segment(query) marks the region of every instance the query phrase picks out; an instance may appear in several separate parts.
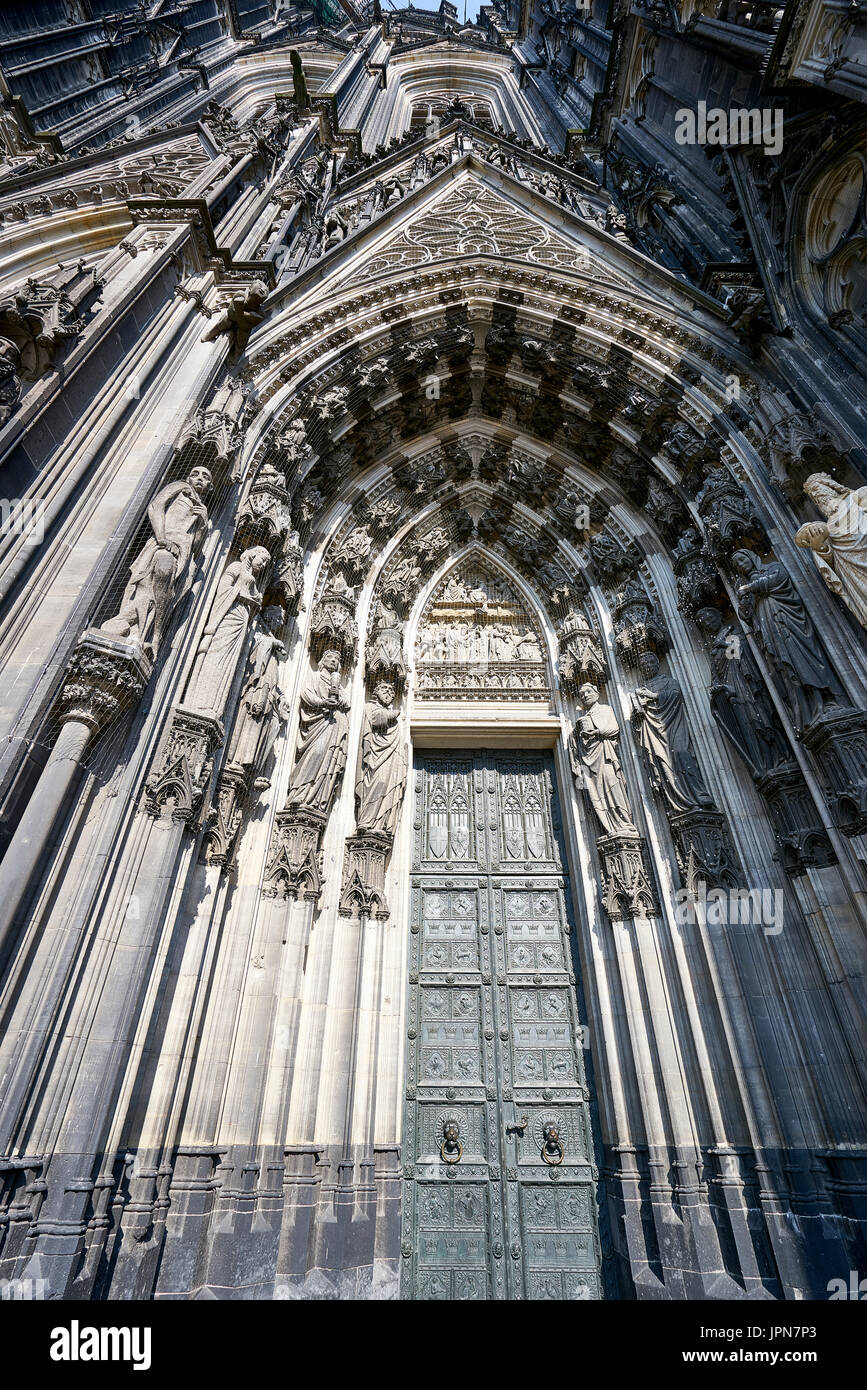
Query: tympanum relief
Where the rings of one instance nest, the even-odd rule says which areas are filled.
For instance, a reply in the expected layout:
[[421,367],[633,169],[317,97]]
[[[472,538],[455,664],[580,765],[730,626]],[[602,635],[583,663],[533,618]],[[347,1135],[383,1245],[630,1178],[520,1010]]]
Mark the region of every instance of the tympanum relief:
[[416,639],[416,699],[475,700],[479,699],[548,700],[549,689],[542,639],[531,613],[506,580],[469,563],[445,578],[427,605]]

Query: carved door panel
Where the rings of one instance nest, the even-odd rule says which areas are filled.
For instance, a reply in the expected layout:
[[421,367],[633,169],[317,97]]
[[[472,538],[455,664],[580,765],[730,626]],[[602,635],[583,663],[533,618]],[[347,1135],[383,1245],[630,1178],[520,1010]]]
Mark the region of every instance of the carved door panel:
[[406,1098],[404,1122],[403,1297],[419,1299],[599,1298],[600,1294],[594,1167],[576,995],[568,942],[570,926],[551,756],[498,753],[489,755],[423,754],[416,759]]

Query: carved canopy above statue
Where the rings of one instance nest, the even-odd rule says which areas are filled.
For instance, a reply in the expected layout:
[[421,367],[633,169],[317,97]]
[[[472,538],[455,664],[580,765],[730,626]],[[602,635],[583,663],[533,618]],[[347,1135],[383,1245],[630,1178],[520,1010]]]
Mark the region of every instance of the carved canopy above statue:
[[428,602],[419,627],[415,651],[416,700],[480,700],[548,700],[549,692],[544,643],[537,624],[526,605],[505,578],[476,557],[470,557],[444,577]]

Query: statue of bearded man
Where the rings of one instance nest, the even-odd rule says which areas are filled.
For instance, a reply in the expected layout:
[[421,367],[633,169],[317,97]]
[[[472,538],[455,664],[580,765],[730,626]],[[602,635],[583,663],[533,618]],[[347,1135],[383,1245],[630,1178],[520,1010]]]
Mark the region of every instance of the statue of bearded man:
[[212,488],[212,475],[207,468],[197,465],[191,469],[186,480],[167,483],[155,496],[147,510],[152,534],[132,564],[118,614],[102,624],[102,631],[138,644],[152,660],[156,657],[173,611],[191,586],[208,525],[205,500]]

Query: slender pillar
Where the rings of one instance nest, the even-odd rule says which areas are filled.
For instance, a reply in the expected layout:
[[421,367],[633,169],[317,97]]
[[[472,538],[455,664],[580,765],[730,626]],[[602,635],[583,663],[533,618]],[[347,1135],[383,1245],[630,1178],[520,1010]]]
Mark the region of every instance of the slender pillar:
[[61,813],[85,754],[98,733],[139,698],[150,675],[151,665],[139,647],[107,637],[92,629],[79,640],[59,698],[60,733],[0,865],[0,948],[24,920],[21,915]]

